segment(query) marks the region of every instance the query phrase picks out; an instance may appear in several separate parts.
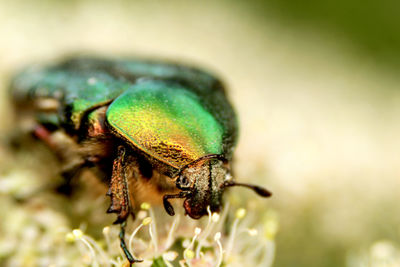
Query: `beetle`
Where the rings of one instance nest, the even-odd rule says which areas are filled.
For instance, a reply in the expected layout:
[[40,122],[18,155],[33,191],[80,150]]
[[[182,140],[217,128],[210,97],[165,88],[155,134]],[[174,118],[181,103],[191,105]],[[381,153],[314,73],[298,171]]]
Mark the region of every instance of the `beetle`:
[[65,60],[53,65],[29,67],[15,77],[11,85],[12,96],[18,112],[29,124],[35,136],[47,144],[61,159],[64,165],[62,172],[66,182],[61,191],[68,192],[71,179],[85,167],[95,167],[99,178],[109,185],[107,195],[112,199],[107,212],[118,215],[115,223],[121,225],[120,240],[122,248],[130,264],[140,261],[132,256],[126,248],[124,236],[127,217],[135,212],[143,201],[161,203],[169,215],[175,215],[170,199],[183,199],[184,212],[195,220],[207,214],[207,206],[213,212],[218,212],[222,204],[222,194],[227,187],[243,186],[253,190],[262,197],[269,197],[272,193],[260,186],[235,182],[231,174],[233,154],[238,135],[238,125],[235,113],[227,98],[225,90],[221,82],[211,74],[195,68],[178,64],[136,59],[107,59],[87,57],[78,57]]

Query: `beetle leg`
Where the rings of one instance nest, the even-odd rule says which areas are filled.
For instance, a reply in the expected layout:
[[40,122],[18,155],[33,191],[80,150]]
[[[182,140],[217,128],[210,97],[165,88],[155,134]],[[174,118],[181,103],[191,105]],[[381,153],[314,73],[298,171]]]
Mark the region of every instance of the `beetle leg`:
[[114,160],[111,180],[109,188],[107,195],[111,197],[111,202],[110,206],[107,211],[107,213],[117,213],[118,215],[117,219],[113,224],[123,223],[128,217],[131,212],[131,206],[128,187],[127,178],[125,174],[125,164],[124,160],[125,154],[125,150],[121,145],[118,149],[118,157]]
[[130,264],[129,266],[131,266],[136,262],[141,262],[144,260],[134,258],[127,248],[125,241],[125,233],[126,221],[125,221],[120,224],[120,231],[119,235],[120,241],[120,245],[122,249]]
[[129,196],[129,192],[127,178],[125,172],[125,164],[124,160],[125,154],[125,150],[123,146],[118,147],[118,155],[113,164],[113,168],[110,186],[107,193],[111,198],[111,203],[109,209],[106,211],[109,213],[117,213],[118,215],[117,219],[113,224],[118,224],[119,222],[121,228],[119,236],[120,240],[120,245],[130,264],[131,265],[136,262],[140,262],[143,260],[135,259],[129,251],[126,246],[125,239],[125,233],[126,221],[132,209]]
[[33,130],[33,135],[40,139],[41,140],[47,145],[51,148],[54,149],[57,147],[52,140],[51,136],[51,132],[41,125],[36,125]]

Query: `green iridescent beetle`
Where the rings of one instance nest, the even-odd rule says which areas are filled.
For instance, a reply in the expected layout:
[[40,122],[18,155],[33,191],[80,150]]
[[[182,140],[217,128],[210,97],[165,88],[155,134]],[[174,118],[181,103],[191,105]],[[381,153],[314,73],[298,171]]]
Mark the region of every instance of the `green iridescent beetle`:
[[[121,224],[121,246],[131,264],[139,260],[131,256],[125,245],[124,236],[124,229],[128,215],[133,215],[143,201],[163,204],[168,215],[174,215],[174,210],[168,199],[179,198],[184,199],[183,204],[186,214],[195,219],[207,214],[207,206],[212,211],[218,211],[222,204],[222,194],[225,188],[238,185],[253,189],[260,196],[267,197],[271,195],[269,191],[258,186],[233,182],[231,174],[231,162],[236,141],[238,129],[236,116],[220,81],[206,72],[193,68],[176,64],[141,60],[113,60],[90,58],[74,58],[49,67],[34,66],[25,70],[14,79],[11,87],[14,101],[19,113],[28,120],[33,133],[52,148],[63,160],[65,164],[62,174],[68,182],[84,167],[95,166],[101,179],[110,185],[107,195],[112,199],[108,212],[117,214],[116,222]],[[68,186],[61,189],[68,192]]]

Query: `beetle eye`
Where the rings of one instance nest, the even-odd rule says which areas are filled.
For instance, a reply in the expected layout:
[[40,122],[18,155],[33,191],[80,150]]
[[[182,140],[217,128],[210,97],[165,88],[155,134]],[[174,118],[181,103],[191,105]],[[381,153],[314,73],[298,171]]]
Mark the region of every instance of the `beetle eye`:
[[185,176],[180,176],[177,181],[177,186],[180,188],[188,188],[190,185],[190,180]]

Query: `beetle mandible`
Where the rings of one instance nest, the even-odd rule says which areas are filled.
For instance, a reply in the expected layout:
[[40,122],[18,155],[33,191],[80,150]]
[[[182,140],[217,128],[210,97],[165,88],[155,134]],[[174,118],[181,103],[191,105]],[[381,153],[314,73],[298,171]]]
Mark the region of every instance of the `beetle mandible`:
[[[28,68],[15,77],[11,85],[13,100],[20,114],[28,114],[33,133],[52,148],[63,159],[65,167],[62,171],[66,184],[61,190],[69,191],[68,182],[84,167],[95,166],[99,172],[100,179],[109,184],[108,196],[112,199],[107,213],[117,213],[116,223],[121,225],[120,242],[126,256],[131,264],[140,260],[133,257],[126,248],[124,238],[126,219],[135,212],[143,201],[157,202],[163,204],[167,213],[172,216],[176,213],[169,199],[184,199],[183,204],[186,214],[195,220],[206,214],[208,205],[212,212],[219,211],[222,204],[222,194],[227,187],[242,186],[252,189],[260,196],[267,197],[271,195],[269,191],[259,186],[234,182],[231,173],[231,163],[236,142],[238,129],[236,116],[232,107],[228,101],[222,83],[213,76],[201,70],[177,64],[144,60],[105,59],[77,57],[49,66]],[[75,155],[74,160],[70,160],[70,154]]]

